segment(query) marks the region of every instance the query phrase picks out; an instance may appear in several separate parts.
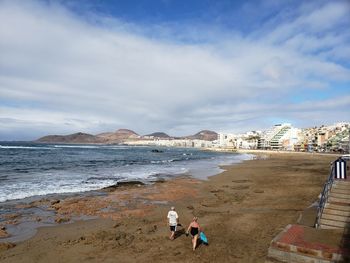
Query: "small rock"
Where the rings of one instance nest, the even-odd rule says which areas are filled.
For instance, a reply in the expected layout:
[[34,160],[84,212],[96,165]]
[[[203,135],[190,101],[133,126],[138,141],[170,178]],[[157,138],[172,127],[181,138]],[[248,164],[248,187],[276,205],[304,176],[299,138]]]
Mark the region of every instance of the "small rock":
[[264,193],[264,190],[257,189],[253,191],[255,192],[253,193]]
[[3,243],[0,243],[0,251],[4,251],[14,247],[17,246],[13,243],[7,242]]
[[117,228],[117,227],[121,226],[121,222],[116,222],[113,226],[113,228]]
[[8,234],[5,227],[2,227],[2,229],[0,229],[0,238],[5,238],[10,236],[10,234]]
[[195,208],[191,205],[187,206],[188,209],[193,210]]
[[56,217],[55,220],[55,222],[59,224],[62,223],[70,221],[70,218],[66,217]]
[[60,203],[60,200],[52,200],[51,203],[51,205],[54,205]]

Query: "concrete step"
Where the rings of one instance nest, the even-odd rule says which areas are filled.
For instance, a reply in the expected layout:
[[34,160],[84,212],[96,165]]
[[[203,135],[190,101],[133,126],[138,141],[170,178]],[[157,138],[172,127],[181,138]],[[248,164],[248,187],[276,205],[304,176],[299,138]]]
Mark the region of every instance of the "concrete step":
[[322,229],[345,229],[341,227],[340,227],[325,225],[320,225],[319,227]]
[[350,194],[350,188],[345,189],[333,187],[332,186],[331,193],[346,194]]
[[346,190],[350,189],[350,186],[349,185],[337,184],[333,184],[332,187],[332,189],[341,189]]
[[334,180],[333,185],[340,185],[350,187],[350,181],[346,180]]
[[325,209],[330,209],[334,210],[343,211],[349,212],[350,210],[350,205],[346,204],[342,205],[328,203],[325,205]]
[[328,198],[328,202],[331,203],[337,203],[350,204],[350,199],[338,198],[336,198],[331,196]]
[[349,227],[348,223],[337,221],[325,219],[321,218],[320,223],[321,228],[324,228],[324,226],[327,226],[339,228],[347,228]]
[[336,215],[341,216],[350,217],[350,211],[345,211],[332,209],[328,208],[324,208],[323,213],[325,214]]
[[348,223],[350,222],[350,218],[346,217],[348,216],[335,215],[331,214],[323,213],[321,219],[332,220],[341,222]]
[[339,198],[346,199],[350,199],[350,194],[344,194],[332,192],[330,193],[330,197]]

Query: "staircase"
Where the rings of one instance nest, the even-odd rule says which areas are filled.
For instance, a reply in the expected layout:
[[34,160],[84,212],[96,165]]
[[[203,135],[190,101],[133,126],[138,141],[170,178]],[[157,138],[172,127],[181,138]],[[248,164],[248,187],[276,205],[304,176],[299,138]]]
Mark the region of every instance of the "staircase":
[[350,228],[350,181],[346,180],[334,180],[332,187],[329,194],[327,202],[324,207],[319,223],[319,227],[323,229],[345,229]]

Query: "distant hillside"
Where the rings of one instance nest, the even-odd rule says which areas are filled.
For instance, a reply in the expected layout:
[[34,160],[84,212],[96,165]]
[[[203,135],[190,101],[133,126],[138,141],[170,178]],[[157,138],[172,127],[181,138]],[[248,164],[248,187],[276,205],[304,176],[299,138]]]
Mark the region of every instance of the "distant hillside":
[[218,134],[216,132],[208,130],[202,130],[194,135],[188,136],[187,136],[184,138],[193,139],[203,140],[212,141],[217,140]]
[[78,132],[73,134],[67,135],[50,135],[42,137],[37,140],[38,142],[53,143],[98,143],[101,141],[95,136],[90,134]]
[[163,132],[156,132],[152,133],[144,136],[150,136],[150,137],[152,136],[156,138],[171,138],[169,135]]
[[137,133],[131,130],[127,129],[120,129],[115,132],[112,132],[102,133],[95,136],[99,138],[99,139],[107,143],[116,143],[124,141],[128,139],[136,139],[140,137]]
[[[153,136],[153,138],[160,138],[165,139],[180,138],[176,137],[172,137],[167,134],[163,132],[157,132],[142,136],[131,130],[127,129],[120,129],[114,132],[108,132],[95,135],[80,132],[68,135],[50,135],[42,137],[37,140],[38,142],[53,143],[104,143],[108,144],[115,143],[124,143],[122,142],[137,140],[142,139],[147,136]],[[213,131],[203,130],[194,135],[183,137],[181,138],[205,140],[212,141],[217,139],[217,133]]]

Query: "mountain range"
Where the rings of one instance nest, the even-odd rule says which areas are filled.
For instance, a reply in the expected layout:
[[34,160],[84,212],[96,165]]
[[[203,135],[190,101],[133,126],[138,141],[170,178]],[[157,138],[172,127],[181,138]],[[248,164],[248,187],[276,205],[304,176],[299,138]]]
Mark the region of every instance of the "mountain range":
[[94,135],[80,132],[72,134],[66,135],[48,135],[40,138],[36,140],[37,142],[50,143],[87,143],[91,144],[96,143],[106,144],[123,143],[129,141],[142,140],[165,139],[196,139],[203,140],[212,141],[217,139],[217,133],[213,131],[207,130],[203,130],[193,135],[180,137],[173,137],[163,132],[157,132],[146,135],[140,135],[133,131],[128,129],[120,129],[114,132],[107,132]]

